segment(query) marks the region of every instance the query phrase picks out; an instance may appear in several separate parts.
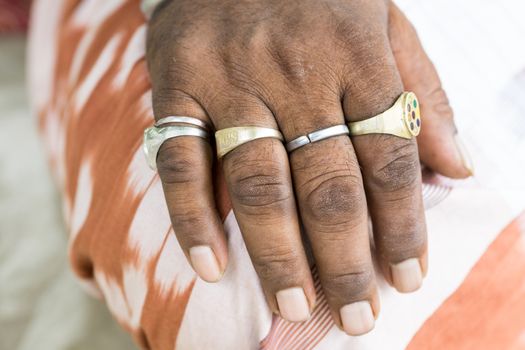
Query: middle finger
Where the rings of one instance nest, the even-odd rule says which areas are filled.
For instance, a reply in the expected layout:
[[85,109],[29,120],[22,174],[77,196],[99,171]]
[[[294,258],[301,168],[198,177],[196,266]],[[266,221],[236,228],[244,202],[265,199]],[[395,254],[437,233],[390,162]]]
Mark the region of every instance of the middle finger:
[[[281,141],[271,138],[259,138],[238,146],[222,157],[222,165],[234,212],[237,219],[253,264],[258,274],[270,308],[288,321],[304,321],[309,318],[311,309],[315,303],[315,290],[300,234],[299,225],[286,151]],[[255,97],[229,87],[223,102],[211,107],[211,115],[222,115],[216,129],[222,130],[235,126],[263,127],[276,129],[275,121],[271,112]],[[230,123],[233,118],[239,119],[234,124]]]

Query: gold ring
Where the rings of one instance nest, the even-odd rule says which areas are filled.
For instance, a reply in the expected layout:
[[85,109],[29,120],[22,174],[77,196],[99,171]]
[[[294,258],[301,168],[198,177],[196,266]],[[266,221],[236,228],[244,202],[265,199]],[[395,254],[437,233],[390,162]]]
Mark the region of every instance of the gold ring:
[[283,141],[284,139],[281,133],[277,130],[270,128],[247,126],[245,127],[235,127],[219,130],[215,133],[215,137],[217,149],[217,154],[219,159],[223,157],[231,151],[241,145],[254,140],[262,138],[275,138]]
[[348,123],[351,136],[355,136],[369,134],[388,134],[407,139],[411,139],[419,134],[421,127],[421,120],[419,102],[416,96],[413,92],[404,92],[396,101],[393,106],[382,113],[373,117],[360,121]]

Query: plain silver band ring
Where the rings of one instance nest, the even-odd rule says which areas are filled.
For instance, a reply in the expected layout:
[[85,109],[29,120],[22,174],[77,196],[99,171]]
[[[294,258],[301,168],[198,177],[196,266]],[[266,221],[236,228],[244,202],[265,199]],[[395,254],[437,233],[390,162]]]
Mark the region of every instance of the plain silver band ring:
[[330,127],[315,131],[306,135],[301,136],[291,141],[286,144],[286,148],[289,153],[299,148],[308,144],[323,140],[331,137],[343,135],[349,135],[349,128],[345,125],[337,125]]
[[209,129],[209,127],[207,123],[197,118],[186,116],[170,116],[159,119],[155,122],[154,126],[158,128],[165,124],[172,123],[180,123],[189,124],[205,129]]

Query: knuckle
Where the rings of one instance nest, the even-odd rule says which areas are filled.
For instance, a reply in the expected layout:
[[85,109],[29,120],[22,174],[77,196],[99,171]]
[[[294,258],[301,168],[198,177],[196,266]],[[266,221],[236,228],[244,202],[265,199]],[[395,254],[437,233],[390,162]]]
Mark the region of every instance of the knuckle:
[[356,217],[356,214],[362,213],[365,201],[360,182],[355,176],[348,174],[333,176],[322,180],[316,184],[306,197],[305,203],[307,213],[313,220],[333,225],[344,224]]
[[194,162],[189,159],[185,154],[191,154],[192,151],[188,149],[181,144],[176,147],[168,141],[160,148],[157,159],[157,168],[164,184],[183,184],[194,183],[200,176]]
[[[426,249],[427,241],[424,226],[424,224],[420,225],[404,225],[407,227],[398,227],[399,231],[395,233],[379,235],[376,238],[376,244],[380,253],[387,261],[396,262],[402,261],[408,258],[420,256]],[[411,222],[418,222],[418,220],[413,221],[409,220]]]
[[440,84],[438,86],[429,92],[427,96],[425,96],[424,100],[429,102],[428,103],[432,106],[433,112],[440,116],[442,118],[451,121],[453,120],[453,111],[449,103],[448,97],[445,91]]
[[301,268],[297,254],[291,249],[285,246],[283,247],[273,246],[265,249],[261,247],[252,260],[253,260],[254,267],[261,279],[268,282],[274,282],[280,284],[286,284],[286,280],[292,278],[292,276],[297,275]]
[[414,186],[418,183],[419,177],[420,167],[415,144],[414,142],[404,142],[400,145],[388,144],[383,148],[389,151],[379,158],[371,172],[371,180],[374,186],[385,192],[395,192],[405,190],[412,190]]
[[185,236],[193,236],[187,233],[196,232],[200,232],[202,227],[203,228],[207,226],[207,217],[204,213],[202,209],[191,209],[173,208],[170,212],[170,218],[174,228],[176,234],[182,233]]
[[256,162],[257,164],[243,166],[232,175],[231,184],[232,197],[242,206],[246,208],[262,208],[266,207],[277,208],[284,208],[288,200],[292,198],[292,194],[291,189],[287,183],[286,179],[275,166]]
[[336,298],[340,300],[346,300],[351,299],[353,300],[364,299],[369,296],[373,286],[375,277],[372,267],[364,265],[360,267],[360,268],[345,272],[346,271],[327,272],[323,278],[323,284],[326,286],[325,293],[329,294],[332,298]]

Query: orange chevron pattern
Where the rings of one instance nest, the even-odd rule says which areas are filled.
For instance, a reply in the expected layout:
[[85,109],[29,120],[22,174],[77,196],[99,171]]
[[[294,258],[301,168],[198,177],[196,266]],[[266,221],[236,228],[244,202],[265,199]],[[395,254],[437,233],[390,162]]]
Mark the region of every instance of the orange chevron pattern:
[[[213,318],[214,314],[202,314],[198,301],[204,303],[214,295],[195,278],[174,238],[158,177],[148,169],[140,149],[143,129],[152,123],[149,81],[144,59],[145,24],[137,0],[60,0],[39,0],[37,16],[48,15],[43,11],[53,4],[60,13],[57,19],[50,74],[46,81],[51,88],[37,91],[35,104],[39,115],[39,127],[49,154],[49,160],[63,195],[64,215],[70,231],[70,259],[74,271],[91,292],[104,298],[108,307],[120,324],[129,331],[141,348],[172,349],[180,344],[185,322],[192,324],[205,318]],[[521,331],[525,328],[523,313],[525,285],[516,277],[525,275],[525,262],[520,230],[521,220],[509,225],[475,267],[460,289],[450,297],[422,327],[411,342],[409,349],[503,349],[525,348]],[[319,301],[310,320],[301,324],[291,324],[277,317],[260,321],[263,326],[252,343],[264,350],[283,349],[315,349],[334,327],[314,266],[312,270]],[[262,296],[245,301],[238,301],[239,293],[259,294],[255,272],[249,269],[231,278],[238,283],[227,286],[234,302],[265,306]],[[451,188],[429,172],[424,172],[424,194],[426,208],[434,207],[451,193]],[[226,224],[231,215],[231,207],[221,171],[217,169],[215,182],[217,205]],[[234,313],[223,318],[235,323],[238,315]],[[252,283],[251,289],[240,286],[239,281]],[[230,238],[239,233],[236,227],[230,230]],[[230,249],[241,252],[245,247],[240,245]],[[184,336],[198,338],[202,336],[188,334],[189,325]]]

